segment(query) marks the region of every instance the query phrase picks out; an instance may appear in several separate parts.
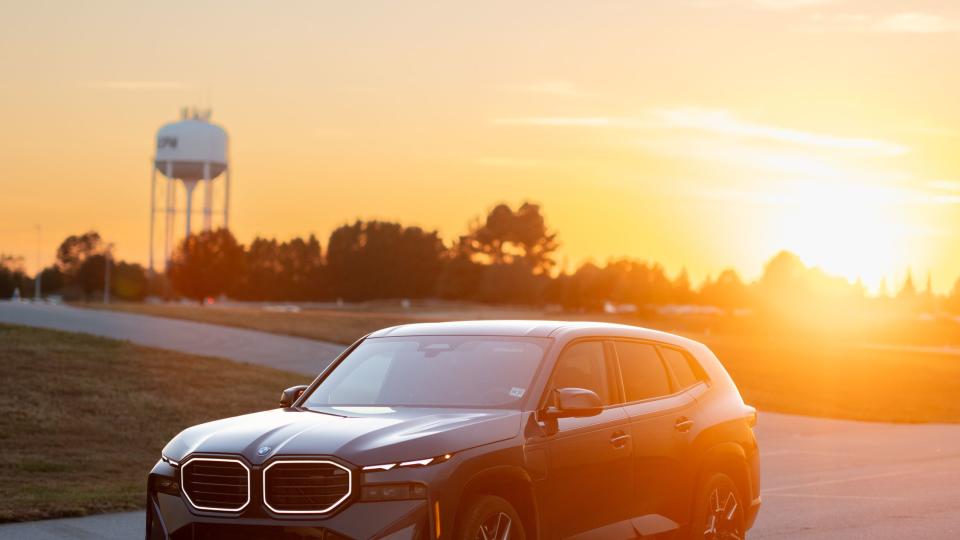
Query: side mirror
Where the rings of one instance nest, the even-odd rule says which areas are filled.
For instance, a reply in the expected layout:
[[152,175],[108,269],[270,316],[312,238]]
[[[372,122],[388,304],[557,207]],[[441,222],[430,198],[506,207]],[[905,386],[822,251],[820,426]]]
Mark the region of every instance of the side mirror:
[[308,387],[308,385],[298,385],[287,389],[282,392],[279,405],[284,408],[290,407],[303,393]]
[[603,409],[603,405],[598,395],[593,391],[580,388],[562,388],[555,390],[556,394],[556,407],[549,407],[545,412],[547,417],[557,418],[580,417],[588,417],[598,415]]

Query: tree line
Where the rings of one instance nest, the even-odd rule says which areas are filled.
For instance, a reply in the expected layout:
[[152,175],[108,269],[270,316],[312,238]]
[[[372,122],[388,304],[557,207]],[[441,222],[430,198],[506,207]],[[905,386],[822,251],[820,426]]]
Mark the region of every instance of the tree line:
[[[204,231],[184,239],[175,250],[165,274],[151,275],[140,264],[112,260],[109,245],[94,231],[68,237],[58,246],[55,263],[41,272],[44,294],[59,294],[70,300],[92,300],[102,293],[107,262],[111,265],[111,293],[116,298],[138,302],[148,296],[202,300],[221,296],[250,301],[352,301],[435,298],[499,304],[558,305],[568,310],[587,311],[638,309],[667,305],[707,306],[728,312],[747,309],[786,314],[805,308],[876,307],[876,302],[916,311],[945,310],[960,314],[960,279],[950,296],[936,297],[927,287],[920,290],[909,276],[892,297],[869,298],[864,286],[807,266],[793,253],[781,252],[769,260],[760,279],[747,284],[734,269],[727,269],[694,287],[685,270],[671,277],[659,263],[630,259],[614,259],[602,264],[586,262],[573,271],[557,271],[558,234],[549,227],[540,206],[528,201],[515,208],[501,203],[468,226],[466,232],[447,246],[437,232],[393,222],[357,220],[333,230],[324,249],[316,235],[285,240],[257,237],[244,246],[226,229]],[[22,269],[22,259],[0,257],[0,297],[10,297],[17,287],[25,297],[32,294],[33,282]]]

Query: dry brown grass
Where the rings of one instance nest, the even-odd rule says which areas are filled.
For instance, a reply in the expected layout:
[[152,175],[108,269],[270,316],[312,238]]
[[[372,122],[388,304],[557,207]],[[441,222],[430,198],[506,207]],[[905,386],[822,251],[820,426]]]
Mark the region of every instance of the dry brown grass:
[[789,341],[761,336],[699,336],[722,361],[739,387],[745,400],[763,410],[814,416],[873,421],[914,423],[927,422],[960,423],[960,356],[919,352],[880,350],[833,342],[793,340]]
[[[774,337],[737,328],[740,333],[697,333],[697,325],[690,325],[685,319],[644,323],[706,342],[716,352],[730,372],[747,401],[764,410],[826,417],[895,422],[960,422],[960,357],[916,352],[894,352],[864,348],[827,336]],[[273,313],[254,307],[228,307],[204,308],[196,306],[170,305],[119,304],[110,307],[125,311],[236,326],[348,344],[368,332],[388,326],[439,319],[438,312],[419,310],[403,314],[383,308],[328,310],[305,310],[299,313]],[[467,306],[442,312],[443,319],[504,317],[508,318],[551,317],[534,311],[503,311],[475,306]],[[578,315],[554,314],[579,319],[596,319],[637,324],[636,318],[584,314]]]
[[302,377],[266,368],[146,348],[119,341],[55,331],[0,325],[0,364],[3,368],[0,390],[0,522],[28,520],[140,508],[144,505],[146,477],[167,441],[186,426],[215,419],[273,407],[282,389],[302,382]]
[[83,304],[82,307],[112,310],[215,324],[289,335],[337,343],[348,344],[368,333],[385,327],[414,322],[422,322],[431,318],[421,318],[387,312],[359,312],[347,310],[307,310],[297,313],[266,311],[259,307],[201,307],[196,305],[116,303],[108,306],[100,304]]

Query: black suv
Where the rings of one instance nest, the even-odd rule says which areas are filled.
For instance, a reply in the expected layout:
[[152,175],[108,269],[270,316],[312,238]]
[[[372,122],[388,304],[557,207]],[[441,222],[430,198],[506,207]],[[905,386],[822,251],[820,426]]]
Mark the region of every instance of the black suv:
[[167,445],[148,479],[147,539],[261,538],[400,539],[673,538],[724,540],[744,538],[760,506],[758,447],[753,431],[757,411],[745,405],[728,374],[706,346],[675,335],[628,326],[601,323],[522,321],[486,321],[407,325],[376,331],[349,347],[309,385],[284,390],[279,409],[211,422],[186,429]]

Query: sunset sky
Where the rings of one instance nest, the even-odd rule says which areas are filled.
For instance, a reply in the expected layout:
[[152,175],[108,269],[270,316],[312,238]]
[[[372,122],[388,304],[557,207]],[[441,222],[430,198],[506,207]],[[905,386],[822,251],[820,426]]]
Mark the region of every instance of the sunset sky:
[[51,263],[57,243],[69,234],[94,229],[116,244],[118,257],[147,262],[150,163],[156,130],[187,105],[207,106],[230,134],[234,176],[232,228],[243,243],[258,235],[281,237],[315,232],[324,244],[331,229],[354,218],[382,218],[439,229],[447,240],[464,231],[469,221],[497,202],[539,201],[562,243],[561,256],[571,270],[583,260],[625,256],[661,261],[672,275],[686,266],[695,282],[730,265],[751,279],[777,250],[791,249],[809,263],[876,287],[882,277],[901,281],[909,266],[920,283],[932,272],[935,289],[946,293],[960,275],[960,2],[857,0],[719,0],[603,2],[314,2],[0,2],[0,252],[24,256],[29,271],[35,269],[39,223],[42,227],[43,264]]

